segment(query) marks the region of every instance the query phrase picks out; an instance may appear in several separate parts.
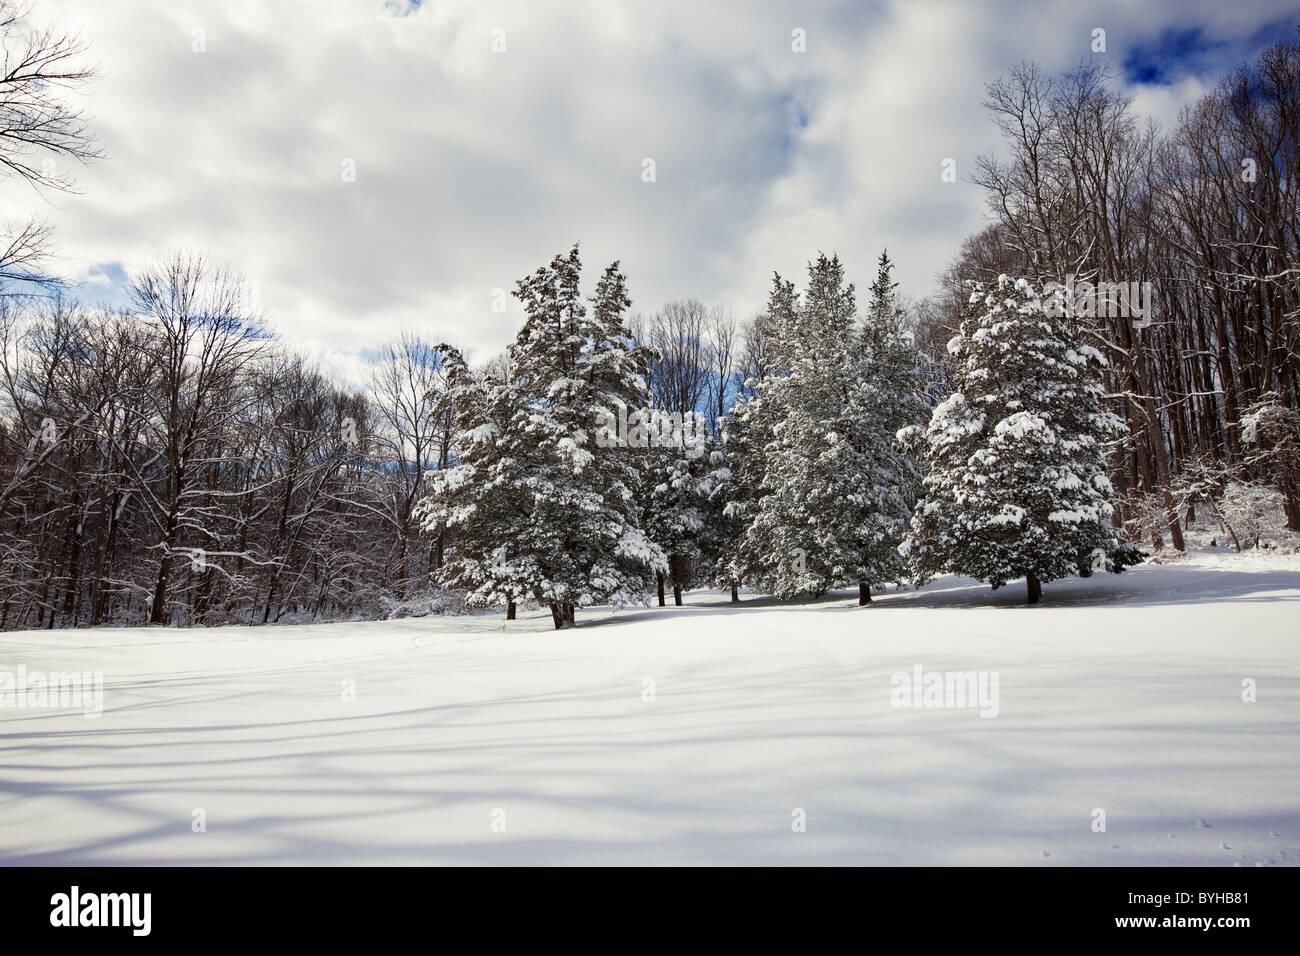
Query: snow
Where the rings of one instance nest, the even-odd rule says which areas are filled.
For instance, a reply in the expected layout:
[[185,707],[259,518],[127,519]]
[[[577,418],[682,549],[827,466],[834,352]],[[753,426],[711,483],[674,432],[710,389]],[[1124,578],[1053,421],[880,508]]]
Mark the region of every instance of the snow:
[[1020,411],[1013,414],[999,421],[994,428],[994,433],[999,436],[1009,435],[1014,438],[1022,438],[1026,435],[1035,432],[1041,433],[1042,440],[1049,441],[1054,441],[1056,437],[1043,419],[1029,412]]
[[[1300,860],[1300,727],[1300,556],[1260,552],[1197,554],[1166,564],[1047,584],[1043,605],[1025,607],[1023,584],[998,590],[948,577],[919,590],[877,594],[874,607],[856,608],[856,593],[802,605],[751,597],[735,608],[718,592],[695,593],[684,608],[579,611],[577,631],[551,632],[548,612],[524,612],[507,630],[499,614],[270,628],[36,631],[0,634],[0,669],[104,671],[104,713],[0,709],[0,862],[12,864],[383,864],[478,863],[1170,865],[1294,864]],[[975,709],[891,706],[892,679],[922,671],[996,673],[1000,700],[991,720]],[[1242,681],[1256,680],[1258,701],[1242,702]],[[207,832],[191,832],[194,809],[205,811]],[[1092,832],[1096,808],[1105,809],[1107,832]],[[806,833],[791,830],[796,808],[806,812]],[[491,829],[496,809],[504,810],[505,832]],[[355,701],[344,701],[344,681],[355,681]]]

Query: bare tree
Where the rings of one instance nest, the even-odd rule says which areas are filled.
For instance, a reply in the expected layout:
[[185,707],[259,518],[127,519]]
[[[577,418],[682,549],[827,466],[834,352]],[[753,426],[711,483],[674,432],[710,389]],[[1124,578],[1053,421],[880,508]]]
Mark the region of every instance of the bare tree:
[[644,332],[645,342],[657,353],[652,365],[650,384],[656,408],[683,413],[699,411],[708,392],[709,356],[709,311],[698,300],[687,300],[668,304],[650,319]]
[[432,559],[411,564],[412,552],[422,546],[413,508],[424,494],[426,472],[446,466],[452,439],[452,416],[442,353],[434,346],[408,331],[381,351],[371,370],[370,392],[374,403],[375,431],[375,455],[381,460],[380,473],[387,476],[382,510],[393,542],[391,584],[397,595],[406,596],[414,579],[425,580],[432,561],[438,561],[436,542]]
[[[85,163],[104,155],[74,97],[94,79],[98,71],[84,61],[87,45],[78,34],[65,32],[53,26],[38,27],[32,21],[30,4],[0,0],[0,124],[0,169],[41,190],[72,191],[75,184],[66,166],[61,171],[59,160]],[[0,287],[7,281],[48,286],[56,280],[43,269],[50,252],[49,224],[35,217],[24,224],[0,226]]]
[[744,383],[760,381],[776,369],[773,354],[774,338],[773,321],[767,312],[754,314],[749,321],[745,322],[741,330],[741,350],[738,368],[738,376],[742,388],[746,395],[752,394],[752,389]]
[[706,413],[710,430],[715,439],[720,439],[723,420],[727,414],[729,400],[733,398],[737,388],[736,377],[739,346],[737,325],[730,312],[720,307],[710,310],[708,321],[708,358],[713,400]]
[[1160,548],[1166,535],[1182,548],[1181,520],[1192,515],[1196,498],[1179,497],[1180,471],[1207,469],[1244,482],[1272,479],[1283,497],[1289,526],[1300,531],[1300,489],[1242,441],[1247,411],[1266,401],[1285,422],[1300,405],[1300,220],[1295,213],[1300,199],[1300,43],[1277,43],[1231,74],[1203,99],[1186,109],[1168,136],[1137,117],[1105,67],[1089,63],[1058,78],[1025,63],[989,87],[987,107],[1009,148],[1005,158],[982,157],[973,180],[985,188],[994,224],[966,242],[934,305],[951,319],[966,293],[961,281],[1007,272],[1049,281],[1149,283],[1151,313],[1141,329],[1114,308],[1078,316],[1081,328],[1110,361],[1107,385],[1129,427],[1126,441],[1113,452],[1111,475],[1124,515]]
[[131,289],[134,302],[157,332],[150,342],[150,358],[158,383],[151,391],[150,429],[145,435],[156,457],[148,466],[162,469],[167,478],[159,488],[139,482],[156,529],[159,563],[150,612],[150,623],[160,624],[168,621],[167,600],[173,561],[183,538],[193,542],[187,552],[198,566],[205,562],[209,543],[208,510],[195,488],[201,470],[214,464],[228,450],[219,439],[251,397],[240,385],[240,376],[262,351],[265,335],[259,319],[246,302],[246,285],[230,271],[213,267],[197,254],[179,253],[135,276]]

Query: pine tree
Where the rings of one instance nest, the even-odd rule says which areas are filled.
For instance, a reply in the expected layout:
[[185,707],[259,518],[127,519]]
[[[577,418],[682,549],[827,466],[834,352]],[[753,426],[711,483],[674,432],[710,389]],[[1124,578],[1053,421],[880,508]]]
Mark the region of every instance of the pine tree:
[[[773,439],[775,427],[783,414],[785,369],[772,368],[761,378],[748,378],[736,398],[724,428],[725,446],[730,475],[723,491],[725,502],[722,508],[723,530],[727,540],[715,562],[715,580],[731,589],[733,601],[738,599],[737,588],[745,582],[758,583],[771,563],[771,555],[763,550],[755,550],[750,531],[767,491],[765,486],[768,463],[768,448]],[[774,274],[767,310],[761,320],[773,349],[780,332],[793,326],[797,296],[792,283]]]
[[483,416],[461,422],[457,464],[438,479],[423,512],[428,520],[443,519],[454,534],[445,577],[473,587],[478,601],[527,596],[550,608],[556,629],[574,626],[576,607],[646,601],[654,573],[666,566],[663,552],[640,530],[635,492],[639,475],[635,463],[619,450],[599,447],[597,429],[608,413],[617,407],[644,408],[649,398],[624,319],[630,302],[617,261],[604,270],[587,309],[579,294],[581,264],[577,246],[517,283],[515,294],[525,308],[526,320],[509,352],[509,383],[480,393]]
[[934,409],[925,437],[930,466],[908,544],[904,546],[921,577],[944,571],[968,575],[1000,587],[1013,578],[1026,577],[1029,604],[1040,600],[1041,584],[1075,572],[1081,567],[1109,567],[1116,542],[1109,521],[1113,508],[1107,500],[1112,490],[1105,471],[1104,446],[1122,431],[1122,421],[1104,408],[1101,374],[1106,362],[1097,349],[1081,343],[1057,291],[1046,302],[1029,282],[1002,276],[990,287],[976,286],[959,332],[948,345],[956,361],[956,392]]
[[739,600],[738,588],[746,582],[756,578],[757,558],[748,548],[745,532],[761,496],[764,471],[764,449],[771,435],[770,420],[762,393],[769,390],[762,381],[750,378],[737,396],[722,430],[727,472],[712,500],[717,511],[715,527],[718,540],[715,550],[713,576],[716,584],[730,589],[733,603]]
[[901,328],[901,310],[898,303],[897,290],[899,283],[893,280],[892,273],[894,265],[885,248],[878,259],[877,274],[870,288],[871,295],[866,324],[867,330],[872,328],[883,329],[893,327]]
[[739,444],[738,473],[758,482],[746,503],[735,508],[749,519],[736,551],[750,557],[747,569],[760,587],[784,598],[807,592],[815,596],[845,584],[858,584],[860,603],[869,603],[871,585],[900,578],[905,567],[896,550],[906,531],[917,483],[916,467],[895,443],[895,434],[922,414],[916,371],[920,364],[902,332],[887,260],[883,259],[872,313],[858,326],[854,286],[846,282],[839,257],[821,257],[809,265],[808,288],[801,298],[778,275],[768,307],[776,335],[774,357],[780,372],[758,385],[758,397],[738,420],[763,436],[761,447],[752,435]]
[[675,606],[681,606],[683,591],[707,581],[715,531],[711,524],[713,513],[712,502],[720,486],[729,476],[721,452],[709,447],[709,441],[696,431],[697,441],[682,448],[671,446],[643,451],[644,469],[642,524],[648,537],[665,552],[667,563],[666,574],[660,577],[659,604],[664,605],[663,581],[671,582]]
[[513,619],[517,602],[533,596],[529,584],[531,561],[517,547],[518,533],[529,522],[531,502],[524,490],[524,461],[507,453],[514,443],[510,435],[515,401],[508,380],[488,374],[476,375],[469,368],[461,351],[444,343],[437,347],[444,356],[449,395],[455,409],[456,464],[433,473],[429,494],[418,503],[415,514],[425,535],[435,537],[444,532],[451,543],[435,576],[443,587],[465,589],[467,605],[478,607],[507,605],[507,619]]
[[855,572],[859,587],[859,604],[869,603],[872,582],[900,581],[907,576],[907,564],[898,549],[907,536],[914,504],[921,490],[921,472],[916,458],[897,438],[898,432],[925,421],[928,414],[924,361],[916,350],[896,294],[898,283],[892,280],[893,263],[883,250],[859,338],[856,386],[850,393],[848,421],[857,424],[853,440],[860,479],[851,502],[856,506],[858,561]]

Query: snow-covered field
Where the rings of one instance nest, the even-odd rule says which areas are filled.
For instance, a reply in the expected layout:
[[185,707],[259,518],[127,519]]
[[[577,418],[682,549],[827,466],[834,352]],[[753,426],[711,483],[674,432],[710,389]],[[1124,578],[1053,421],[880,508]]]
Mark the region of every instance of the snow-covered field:
[[[21,632],[0,635],[0,669],[103,671],[104,711],[97,719],[70,709],[0,709],[0,862],[11,864],[395,863],[1248,865],[1300,863],[1300,562],[1294,556],[1214,556],[1048,585],[1043,606],[1024,607],[1023,583],[998,592],[955,578],[880,598],[868,609],[846,595],[800,607],[754,599],[734,608],[717,592],[696,595],[686,608],[579,612],[579,630],[554,634],[547,614],[530,614],[504,631],[500,615],[275,628]],[[893,707],[891,677],[921,669],[997,674],[997,716],[983,719],[976,708]],[[1245,679],[1256,681],[1256,702],[1242,702]]]

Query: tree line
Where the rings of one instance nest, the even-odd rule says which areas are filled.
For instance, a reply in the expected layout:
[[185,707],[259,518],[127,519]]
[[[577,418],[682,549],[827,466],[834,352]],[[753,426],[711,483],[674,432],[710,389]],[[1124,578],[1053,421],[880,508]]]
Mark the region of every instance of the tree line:
[[0,627],[47,627],[126,623],[261,623],[305,616],[374,617],[389,613],[422,592],[439,559],[439,542],[422,540],[410,517],[431,469],[446,465],[450,452],[449,411],[440,403],[443,374],[438,354],[411,335],[377,355],[366,388],[345,388],[270,337],[237,278],[192,255],[179,254],[134,278],[134,309],[116,312],[88,308],[57,296],[24,306],[6,298],[0,308],[0,376],[5,412],[0,423]]
[[1108,469],[1116,490],[1116,522],[1139,526],[1152,547],[1184,549],[1183,528],[1197,510],[1239,483],[1273,489],[1281,498],[1287,528],[1300,532],[1300,76],[1300,43],[1276,43],[1226,77],[1164,132],[1137,116],[1106,65],[1090,62],[1063,76],[1049,76],[1032,63],[1023,64],[989,87],[985,106],[1004,139],[1005,155],[981,157],[972,179],[986,192],[991,223],[967,241],[941,281],[943,291],[921,304],[922,337],[941,364],[949,361],[939,344],[957,331],[970,279],[992,283],[1001,273],[1049,281],[1151,283],[1151,324],[1139,328],[1112,308],[1080,320],[1088,338],[1109,360],[1104,377],[1112,408],[1127,424],[1126,438],[1112,451]]
[[[737,382],[728,411],[711,430],[686,427],[702,412],[669,388],[667,404],[649,383],[694,380],[679,358],[717,351],[687,331],[671,350],[637,339],[621,267],[612,262],[584,300],[577,245],[515,285],[527,317],[504,361],[475,371],[455,348],[443,345],[455,422],[454,463],[435,472],[418,512],[426,534],[449,542],[436,580],[466,593],[471,606],[505,606],[508,620],[522,601],[549,608],[556,629],[574,626],[577,607],[639,603],[670,581],[677,605],[685,588],[727,586],[736,602],[742,585],[785,598],[856,584],[861,606],[872,603],[872,589],[947,572],[970,574],[998,586],[1026,577],[1030,603],[1040,600],[1043,581],[1100,570],[1121,571],[1137,554],[1113,522],[1105,451],[1125,426],[1106,406],[1102,377],[1108,361],[1083,338],[1060,294],[1006,277],[971,291],[960,332],[950,344],[954,392],[932,410],[933,375],[899,304],[888,253],[881,253],[865,313],[838,257],[821,254],[809,264],[805,287],[775,275],[767,311],[752,321],[743,341],[761,344],[766,373]],[[708,416],[715,391],[699,394]]]

